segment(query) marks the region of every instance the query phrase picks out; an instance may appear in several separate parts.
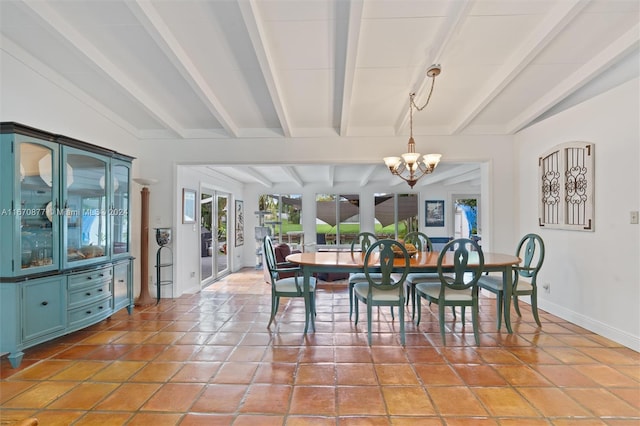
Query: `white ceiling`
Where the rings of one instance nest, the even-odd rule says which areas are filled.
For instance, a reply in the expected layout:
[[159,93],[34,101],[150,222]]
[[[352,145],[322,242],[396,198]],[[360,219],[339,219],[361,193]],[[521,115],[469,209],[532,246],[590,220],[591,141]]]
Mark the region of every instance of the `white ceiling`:
[[[274,137],[295,138],[408,134],[408,93],[418,92],[418,104],[424,101],[429,86],[424,73],[433,62],[443,66],[429,107],[414,116],[414,133],[424,135],[513,134],[532,123],[638,75],[640,4],[639,0],[165,0],[20,1],[4,0],[0,2],[0,47],[139,139],[225,139]],[[370,182],[380,166],[365,166],[254,166],[245,174],[231,167],[210,166],[207,170],[241,182],[259,182],[268,186],[285,180],[305,184],[319,180]],[[478,174],[467,165],[441,164],[437,173],[465,174],[472,178]],[[353,174],[342,177],[348,168]]]

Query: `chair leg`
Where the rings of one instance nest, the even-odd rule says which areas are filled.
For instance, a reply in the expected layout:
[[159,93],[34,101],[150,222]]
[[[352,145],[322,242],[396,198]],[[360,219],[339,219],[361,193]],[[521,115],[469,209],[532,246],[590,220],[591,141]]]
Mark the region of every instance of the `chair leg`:
[[[461,319],[462,325],[465,325],[465,311],[466,307],[465,306],[461,306]],[[454,311],[454,317],[455,315],[455,309],[453,306],[452,308]]]
[[541,323],[539,318],[537,304],[537,293],[535,287],[531,295],[531,306],[533,315],[536,322],[539,327],[541,327]]
[[479,309],[477,301],[472,305],[472,321],[473,329],[476,345],[480,346],[479,337],[479,329],[478,325],[479,319],[478,311]]
[[416,325],[417,326],[419,325],[421,318],[422,305],[421,300],[422,299],[417,293],[416,295],[417,301],[416,305],[418,314]]
[[416,302],[416,298],[415,285],[412,284],[411,287],[411,294],[410,292],[412,311],[412,320],[416,319],[415,318]]
[[368,339],[368,343],[370,347],[372,343],[372,307],[368,300],[367,307],[367,319]]
[[503,312],[502,314],[503,308],[503,295],[502,291],[500,291],[496,293],[497,307],[496,305],[497,315],[497,330],[499,331],[501,327],[501,323]]
[[513,304],[516,312],[519,317],[521,317],[522,316],[519,308],[518,300],[518,296],[514,294],[513,297]]
[[390,306],[390,310],[392,319],[392,321],[395,320],[393,306]]
[[404,314],[404,310],[401,303],[399,307],[399,318],[400,324],[401,344],[403,346],[405,346],[405,333]]
[[354,299],[353,290],[353,284],[350,282],[348,286],[349,290],[349,294],[350,310],[350,315],[349,317],[351,321],[352,316]]
[[355,319],[355,323],[353,324],[357,325],[358,324],[359,314],[359,301],[354,295],[354,303]]
[[406,300],[405,301],[406,306],[410,305],[409,304],[410,299],[409,297],[411,289],[410,288],[411,284],[405,281],[404,286]]
[[271,315],[267,328],[269,328],[275,318],[275,316],[279,306],[279,297],[273,297],[272,300],[272,304]]
[[443,346],[446,346],[445,329],[445,325],[444,323],[445,319],[445,315],[444,317],[446,307],[443,304],[442,306],[439,302],[438,307],[439,305],[439,312],[440,332],[443,342]]

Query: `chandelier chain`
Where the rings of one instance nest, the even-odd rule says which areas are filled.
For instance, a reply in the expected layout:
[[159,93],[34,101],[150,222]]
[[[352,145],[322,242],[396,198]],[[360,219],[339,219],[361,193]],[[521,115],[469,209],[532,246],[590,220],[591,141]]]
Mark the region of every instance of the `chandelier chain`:
[[434,88],[435,83],[435,79],[435,75],[430,78],[432,79],[431,84],[430,90],[427,98],[423,106],[418,106],[415,102],[415,92],[410,94],[410,101],[411,105],[416,108],[416,110],[420,112],[421,111],[429,104]]

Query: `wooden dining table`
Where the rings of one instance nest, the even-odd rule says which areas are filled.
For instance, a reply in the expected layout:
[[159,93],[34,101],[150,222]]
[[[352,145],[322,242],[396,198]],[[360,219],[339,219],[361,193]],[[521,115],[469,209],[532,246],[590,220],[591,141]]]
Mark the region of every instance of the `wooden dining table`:
[[[320,252],[306,252],[291,254],[286,257],[287,261],[300,266],[303,274],[305,310],[306,314],[304,333],[308,333],[309,325],[315,332],[315,319],[310,305],[309,286],[311,276],[315,273],[329,272],[344,273],[356,273],[364,271],[364,252],[338,251],[324,251]],[[512,333],[510,318],[510,309],[513,279],[513,267],[521,262],[520,258],[511,254],[484,252],[484,265],[483,272],[501,272],[503,277],[503,285],[505,289],[505,294],[503,299],[504,309],[504,320],[508,333]],[[440,252],[435,251],[429,252],[419,252],[410,258],[409,273],[432,272],[437,272],[437,263]],[[454,262],[454,251],[446,252],[442,265],[445,270],[453,266]],[[369,266],[370,272],[376,272],[377,256],[371,256]],[[398,271],[404,269],[404,259],[397,259]],[[477,252],[470,253],[470,266],[474,265],[474,253],[477,260]]]

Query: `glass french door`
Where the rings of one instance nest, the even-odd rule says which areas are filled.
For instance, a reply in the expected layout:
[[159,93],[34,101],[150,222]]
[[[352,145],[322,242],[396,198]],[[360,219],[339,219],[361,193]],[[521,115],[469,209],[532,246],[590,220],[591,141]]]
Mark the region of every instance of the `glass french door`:
[[200,207],[201,211],[200,253],[201,257],[201,288],[207,285],[211,282],[229,273],[229,259],[230,251],[228,248],[228,216],[229,194],[202,188],[201,193]]

